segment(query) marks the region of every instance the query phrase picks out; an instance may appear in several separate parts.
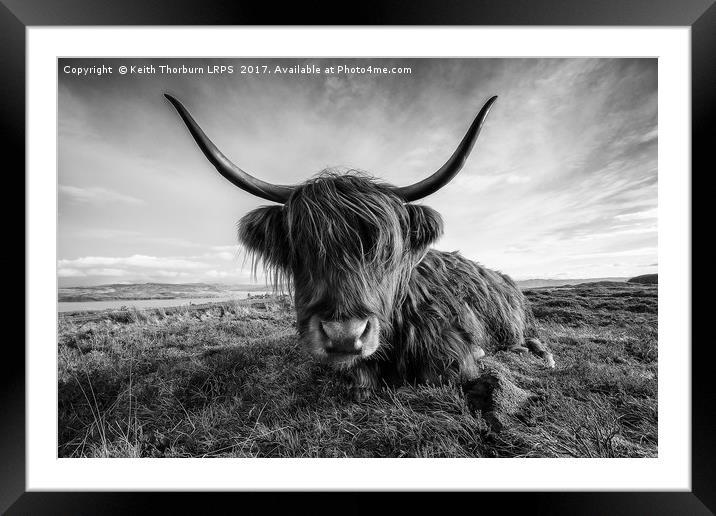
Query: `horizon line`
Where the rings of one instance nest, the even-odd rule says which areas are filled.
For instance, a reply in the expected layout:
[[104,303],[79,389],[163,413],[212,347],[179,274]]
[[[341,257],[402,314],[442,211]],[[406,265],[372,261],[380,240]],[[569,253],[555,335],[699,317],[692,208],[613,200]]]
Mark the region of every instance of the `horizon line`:
[[[186,282],[170,282],[146,281],[144,282],[123,282],[103,283],[83,285],[71,285],[60,287],[57,289],[68,288],[87,288],[118,285],[146,285],[150,284],[161,285],[225,285],[227,286],[240,285],[271,286],[271,283],[235,282],[223,282],[219,281],[215,282],[204,281]],[[567,277],[563,278],[545,277],[538,277],[523,279],[519,279],[511,278],[517,283],[532,281],[570,281],[581,280],[628,279],[646,275],[654,275],[659,273],[638,274],[633,276],[605,276],[583,277]]]

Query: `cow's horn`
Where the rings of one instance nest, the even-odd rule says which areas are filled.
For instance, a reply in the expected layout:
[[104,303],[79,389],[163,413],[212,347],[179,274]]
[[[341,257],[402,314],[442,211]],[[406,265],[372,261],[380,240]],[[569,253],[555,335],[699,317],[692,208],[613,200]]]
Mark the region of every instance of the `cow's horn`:
[[206,157],[215,167],[219,173],[236,186],[252,194],[267,200],[282,203],[287,201],[294,187],[290,186],[271,184],[255,178],[238,167],[227,158],[220,151],[206,135],[186,109],[177,99],[170,95],[165,93],[166,97],[178,112],[192,136]]
[[425,197],[437,191],[444,186],[457,175],[462,168],[472,149],[476,141],[488,113],[498,96],[494,96],[485,103],[468,130],[466,134],[453,154],[442,167],[430,176],[412,185],[403,187],[395,187],[393,191],[408,202],[417,200]]

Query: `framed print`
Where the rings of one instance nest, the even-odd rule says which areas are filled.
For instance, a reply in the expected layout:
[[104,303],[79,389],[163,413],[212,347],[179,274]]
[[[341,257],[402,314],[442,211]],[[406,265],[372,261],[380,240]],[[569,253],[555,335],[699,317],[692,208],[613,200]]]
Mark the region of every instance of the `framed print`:
[[410,15],[387,6],[357,13],[354,26],[343,26],[327,15],[277,26],[286,15],[185,5],[172,8],[172,17],[151,9],[73,4],[61,12],[40,3],[5,2],[2,21],[8,151],[26,172],[25,348],[4,380],[2,509],[14,514],[54,511],[89,512],[106,497],[120,513],[141,502],[148,512],[166,502],[155,492],[201,491],[196,507],[215,492],[246,497],[250,491],[349,492],[356,507],[370,507],[363,494],[379,491],[448,491],[551,512],[594,513],[618,506],[623,513],[710,513],[714,506],[711,386],[708,381],[709,347],[691,345],[691,166],[705,159],[713,106],[711,54],[716,13],[708,1],[680,6],[590,5],[579,15],[546,3],[518,9],[417,5]]

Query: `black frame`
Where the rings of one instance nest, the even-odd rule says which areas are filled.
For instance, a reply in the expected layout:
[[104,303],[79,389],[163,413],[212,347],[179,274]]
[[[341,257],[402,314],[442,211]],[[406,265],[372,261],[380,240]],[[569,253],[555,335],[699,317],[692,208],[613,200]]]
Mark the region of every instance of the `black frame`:
[[[6,191],[25,192],[23,175],[8,172],[25,168],[25,30],[28,26],[99,25],[345,25],[349,20],[351,25],[575,25],[691,26],[692,41],[692,162],[705,176],[713,144],[710,137],[716,111],[716,10],[715,0],[491,0],[417,0],[355,3],[346,17],[333,4],[323,5],[319,2],[287,4],[278,9],[272,3],[174,0],[123,0],[0,0],[0,89],[2,96],[3,158],[15,157],[14,165],[6,166],[3,181],[15,181]],[[199,494],[179,493],[91,493],[25,492],[25,355],[17,340],[5,339],[0,380],[0,510],[12,514],[95,514],[166,510],[170,501],[179,501],[182,512],[219,507],[218,503],[231,503],[237,511],[256,501],[264,512],[290,502],[292,512],[308,502],[312,513],[324,510],[375,511],[376,501],[385,495],[350,493],[335,501],[336,495],[320,494],[320,503],[311,493],[274,494],[260,498],[250,493]],[[477,510],[484,509],[486,501],[498,503],[501,511],[523,507],[532,514],[713,514],[716,509],[716,404],[716,388],[709,378],[713,344],[701,341],[692,348],[692,492],[488,493],[451,494],[451,504],[466,502]],[[424,494],[413,493],[400,501],[403,510],[427,507]],[[25,271],[24,230],[9,223],[3,230],[23,243],[22,266]],[[4,220],[16,220],[18,209],[9,202],[0,203]],[[10,274],[10,292],[25,292],[19,274]],[[17,313],[16,298],[3,313]],[[695,309],[704,311],[703,305],[692,303]],[[48,171],[48,178],[54,178],[54,171]]]

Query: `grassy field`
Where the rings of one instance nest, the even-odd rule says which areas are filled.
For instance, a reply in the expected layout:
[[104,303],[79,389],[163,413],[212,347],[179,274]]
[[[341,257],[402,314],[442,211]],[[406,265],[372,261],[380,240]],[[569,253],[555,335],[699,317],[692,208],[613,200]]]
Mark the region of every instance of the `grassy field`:
[[214,304],[192,309],[161,309],[86,316],[61,315],[58,329],[59,457],[653,457],[657,456],[657,286],[621,283],[598,283],[578,286],[528,290],[543,341],[551,347],[558,367],[547,370],[538,358],[503,352],[487,358],[489,363],[509,371],[513,382],[531,395],[517,412],[506,417],[499,431],[469,409],[459,388],[426,386],[385,389],[362,404],[352,401],[339,373],[313,362],[301,349],[296,338],[293,312],[285,301],[277,300]]

